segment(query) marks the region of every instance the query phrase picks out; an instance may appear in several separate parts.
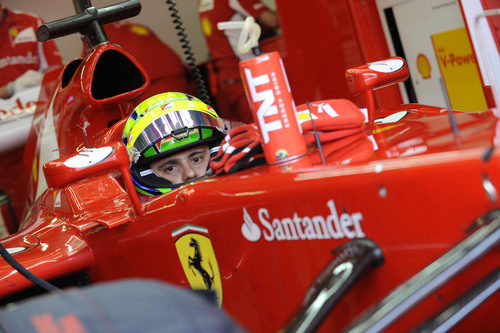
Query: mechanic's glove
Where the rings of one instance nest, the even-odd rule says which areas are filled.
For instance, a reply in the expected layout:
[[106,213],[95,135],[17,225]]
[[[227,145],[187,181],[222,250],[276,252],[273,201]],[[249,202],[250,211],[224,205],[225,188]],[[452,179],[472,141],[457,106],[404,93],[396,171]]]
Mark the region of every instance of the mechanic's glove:
[[266,163],[263,153],[262,147],[260,143],[260,136],[258,130],[255,125],[242,125],[232,130],[226,136],[222,142],[218,154],[211,159],[210,166],[214,173],[218,175],[223,174],[228,174],[243,170]]
[[10,82],[7,86],[7,90],[10,96],[11,96],[18,92],[41,84],[43,77],[43,73],[36,71],[32,70],[28,70],[23,74],[15,80]]

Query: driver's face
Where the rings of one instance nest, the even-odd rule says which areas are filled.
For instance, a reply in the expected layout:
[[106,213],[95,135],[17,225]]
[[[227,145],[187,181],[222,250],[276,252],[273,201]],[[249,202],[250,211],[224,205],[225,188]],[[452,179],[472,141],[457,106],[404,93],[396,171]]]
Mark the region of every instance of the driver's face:
[[151,163],[151,168],[157,176],[161,177],[175,184],[179,184],[205,175],[210,158],[210,153],[208,145],[197,147],[172,155]]

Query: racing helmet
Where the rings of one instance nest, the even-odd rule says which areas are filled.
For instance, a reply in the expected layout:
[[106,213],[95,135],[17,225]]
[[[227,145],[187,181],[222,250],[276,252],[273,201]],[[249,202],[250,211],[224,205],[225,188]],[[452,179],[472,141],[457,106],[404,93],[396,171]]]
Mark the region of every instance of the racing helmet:
[[[149,165],[154,161],[206,143],[214,154],[225,134],[223,122],[212,108],[193,96],[181,93],[173,93],[169,92],[148,98],[136,107],[125,124],[123,135],[123,139],[131,160],[131,172],[132,178],[138,192],[147,195],[160,195],[184,184],[175,184],[155,174]],[[211,172],[208,166],[206,176]]]
[[148,98],[140,103],[133,111],[127,120],[124,129],[123,136],[122,136],[124,144],[127,145],[128,137],[132,128],[138,120],[144,116],[148,111],[154,109],[158,105],[162,103],[180,100],[189,101],[194,101],[203,102],[195,97],[188,94],[177,92],[167,92],[165,93],[161,93]]

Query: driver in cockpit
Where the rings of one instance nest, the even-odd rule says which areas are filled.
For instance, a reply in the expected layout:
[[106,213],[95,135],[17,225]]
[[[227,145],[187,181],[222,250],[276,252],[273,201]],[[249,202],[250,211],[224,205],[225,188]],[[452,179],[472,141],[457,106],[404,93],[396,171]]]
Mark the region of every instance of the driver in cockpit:
[[212,108],[193,96],[176,92],[169,92],[150,97],[138,105],[129,117],[124,128],[123,139],[132,162],[131,169],[132,178],[138,192],[146,196],[157,195],[168,192],[175,188],[202,178],[212,173],[209,164],[211,156],[217,153],[220,144],[225,135],[224,124],[222,120]]

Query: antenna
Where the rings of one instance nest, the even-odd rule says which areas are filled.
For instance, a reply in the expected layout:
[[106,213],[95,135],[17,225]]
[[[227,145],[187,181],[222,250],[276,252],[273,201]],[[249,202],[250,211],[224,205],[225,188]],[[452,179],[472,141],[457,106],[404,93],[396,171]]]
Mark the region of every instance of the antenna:
[[311,119],[311,123],[313,128],[315,140],[317,147],[318,147],[322,163],[322,164],[326,164],[324,153],[323,151],[321,142],[314,123],[313,116],[310,109],[309,101],[306,101],[306,103],[309,113]]
[[456,142],[458,148],[460,148],[462,147],[460,138],[459,131],[456,121],[455,117],[452,110],[450,109],[448,109],[448,113],[450,125],[451,125],[452,129]]
[[77,124],[77,126],[81,128],[82,130],[85,142],[87,148],[90,148],[90,146],[88,142],[86,130],[86,125],[85,123],[83,127],[81,127],[81,126]]

